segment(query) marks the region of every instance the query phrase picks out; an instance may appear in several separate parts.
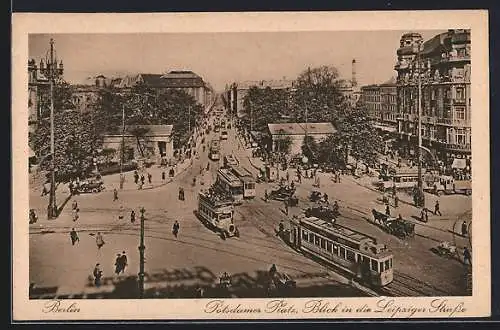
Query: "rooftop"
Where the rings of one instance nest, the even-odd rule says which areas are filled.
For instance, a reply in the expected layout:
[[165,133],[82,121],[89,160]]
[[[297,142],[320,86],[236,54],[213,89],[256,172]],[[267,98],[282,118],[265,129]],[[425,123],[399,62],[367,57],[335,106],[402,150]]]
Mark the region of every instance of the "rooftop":
[[307,134],[333,134],[337,131],[334,127],[332,123],[276,123],[272,124],[268,124],[268,128],[272,136],[273,135],[305,135],[307,129]]

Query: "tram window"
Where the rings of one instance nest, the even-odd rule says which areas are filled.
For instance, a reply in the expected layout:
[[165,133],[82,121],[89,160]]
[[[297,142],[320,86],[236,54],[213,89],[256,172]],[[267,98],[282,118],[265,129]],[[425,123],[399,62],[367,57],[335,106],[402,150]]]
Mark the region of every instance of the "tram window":
[[337,245],[333,243],[332,246],[333,250],[333,254],[334,253],[338,255],[338,246]]
[[386,260],[384,264],[385,264],[385,270],[391,269],[390,268],[390,264],[389,260]]
[[390,268],[394,267],[393,266],[392,262],[392,258],[390,259],[389,260]]
[[308,234],[307,232],[303,230],[302,233],[302,239],[306,241],[308,240]]
[[327,250],[328,252],[332,252],[332,243],[329,241],[327,241]]
[[314,242],[314,236],[316,236],[312,233],[310,234],[309,235],[309,242],[312,243]]
[[315,239],[314,244],[318,246],[320,245],[320,238],[317,236],[315,236]]
[[373,271],[377,271],[378,273],[378,264],[377,260],[373,260],[372,258],[371,263],[371,268]]
[[321,243],[321,247],[322,249],[326,249],[326,240],[325,239],[321,239],[320,242]]
[[380,262],[380,272],[384,272],[386,270],[384,266],[384,262]]
[[340,248],[340,257],[345,258],[343,259],[347,258],[345,256],[345,252],[346,252],[345,248],[341,247]]
[[354,252],[350,251],[351,250],[346,250],[346,259],[350,261],[355,261],[355,256]]

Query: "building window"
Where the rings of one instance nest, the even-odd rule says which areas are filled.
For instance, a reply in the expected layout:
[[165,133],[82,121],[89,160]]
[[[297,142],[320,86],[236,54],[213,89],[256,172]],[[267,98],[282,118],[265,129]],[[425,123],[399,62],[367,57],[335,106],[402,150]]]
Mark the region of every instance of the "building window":
[[435,90],[431,90],[431,100],[435,100],[436,99]]
[[456,143],[460,145],[462,145],[466,144],[465,134],[465,130],[463,129],[457,129],[455,134],[456,138]]
[[465,120],[465,108],[463,107],[458,107],[456,108],[455,109],[455,117],[456,119]]
[[462,87],[458,87],[457,89],[456,87],[456,99],[459,100],[463,100],[465,99],[464,90]]

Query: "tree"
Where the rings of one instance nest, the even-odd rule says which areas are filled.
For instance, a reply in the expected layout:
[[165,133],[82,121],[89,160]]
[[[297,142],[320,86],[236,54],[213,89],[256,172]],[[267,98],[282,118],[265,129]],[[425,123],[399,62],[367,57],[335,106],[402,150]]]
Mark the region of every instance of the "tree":
[[143,158],[145,157],[144,152],[144,148],[142,144],[141,143],[141,139],[144,139],[145,135],[150,131],[147,127],[139,126],[134,126],[129,129],[129,131],[136,139],[138,149],[140,153]]
[[376,163],[377,157],[377,151],[382,142],[381,138],[372,127],[364,108],[356,107],[342,112],[336,122],[337,132],[320,143],[319,149],[320,159],[324,162],[328,162],[343,168],[348,162],[348,155],[352,156],[356,161],[356,167],[359,160],[367,164],[372,165]]
[[340,83],[338,71],[335,67],[327,66],[321,66],[319,67],[305,70],[296,78],[296,89],[293,100],[293,108],[292,112],[296,122],[304,122],[306,118],[306,107],[307,109],[307,122],[332,122],[338,115],[340,109],[344,104],[344,98],[340,91]]
[[[93,122],[90,114],[82,114],[75,110],[58,110],[54,115],[55,161],[57,172],[57,177],[59,181],[64,181],[77,176],[84,177],[92,167],[93,163],[93,156],[97,148],[97,140],[93,133]],[[34,141],[34,145],[37,150],[49,150],[50,142],[50,119],[41,120],[33,137]],[[42,169],[50,170],[50,157],[46,157],[40,165]]]
[[283,122],[283,115],[286,111],[287,107],[287,101],[289,97],[288,91],[280,89],[272,89],[269,87],[263,88],[259,88],[256,86],[251,86],[243,102],[243,111],[245,116],[242,120],[244,126],[249,130],[259,131],[262,132],[266,130],[269,123]]
[[304,138],[302,146],[302,154],[306,156],[309,160],[317,161],[319,150],[319,146],[315,139],[312,136],[308,135],[304,137]]

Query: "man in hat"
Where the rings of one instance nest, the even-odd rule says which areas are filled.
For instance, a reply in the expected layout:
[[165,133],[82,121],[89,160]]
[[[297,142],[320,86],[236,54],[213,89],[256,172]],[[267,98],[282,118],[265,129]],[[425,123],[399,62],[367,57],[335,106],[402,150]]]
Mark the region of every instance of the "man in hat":
[[121,271],[121,254],[117,254],[117,256],[115,260],[115,274],[118,275]]
[[464,220],[462,224],[461,229],[462,236],[466,236],[468,232],[467,224],[468,223]]
[[98,287],[101,285],[102,271],[100,268],[100,264],[98,263],[97,262],[93,271],[94,281],[95,286]]
[[122,251],[122,254],[120,258],[120,263],[121,273],[123,274],[125,270],[126,266],[128,266],[128,262],[127,257],[125,251]]
[[79,241],[79,237],[77,233],[73,227],[70,233],[70,236],[73,247],[77,241],[78,243]]

